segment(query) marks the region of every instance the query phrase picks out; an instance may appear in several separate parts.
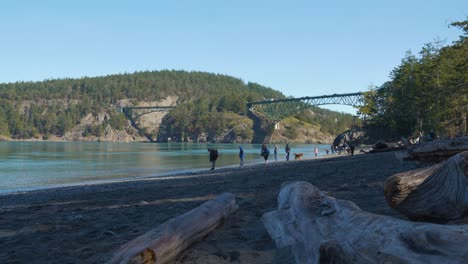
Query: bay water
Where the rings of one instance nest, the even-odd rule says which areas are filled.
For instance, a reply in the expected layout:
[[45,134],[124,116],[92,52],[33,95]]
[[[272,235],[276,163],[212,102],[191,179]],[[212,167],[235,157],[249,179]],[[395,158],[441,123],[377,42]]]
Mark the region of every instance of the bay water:
[[[261,144],[211,144],[189,143],[121,143],[99,142],[0,142],[0,194],[53,187],[128,180],[140,177],[158,176],[186,172],[193,172],[210,169],[208,148],[217,148],[220,155],[215,167],[239,167],[239,146],[243,147],[245,154],[244,165],[265,162],[260,155]],[[314,146],[318,147],[320,156],[325,155],[325,149],[329,149],[330,145],[290,144],[291,150],[291,159],[294,159],[293,153],[304,153],[304,158],[314,158]],[[278,161],[285,161],[285,144],[278,144]],[[269,160],[274,163],[273,150],[273,144],[269,144],[271,154]]]

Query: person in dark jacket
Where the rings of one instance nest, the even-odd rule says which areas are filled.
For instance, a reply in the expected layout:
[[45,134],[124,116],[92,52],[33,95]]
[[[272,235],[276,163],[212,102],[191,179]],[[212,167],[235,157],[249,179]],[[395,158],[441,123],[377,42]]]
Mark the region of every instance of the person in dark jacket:
[[217,150],[215,149],[208,149],[209,155],[209,159],[212,164],[212,166],[211,170],[214,170],[215,168],[215,163],[219,155]]
[[355,148],[354,144],[350,144],[349,146],[351,155],[354,155]]
[[289,144],[286,144],[285,150],[286,156],[286,160],[289,161],[290,151],[290,149]]
[[265,161],[265,165],[268,165],[268,159],[270,152],[266,144],[263,144],[262,147],[261,152],[261,156],[263,156]]
[[274,155],[275,161],[277,161],[278,149],[277,145],[275,143],[274,148]]
[[239,147],[239,151],[240,167],[244,166],[243,165],[244,157],[244,154],[245,156],[243,148],[240,146]]

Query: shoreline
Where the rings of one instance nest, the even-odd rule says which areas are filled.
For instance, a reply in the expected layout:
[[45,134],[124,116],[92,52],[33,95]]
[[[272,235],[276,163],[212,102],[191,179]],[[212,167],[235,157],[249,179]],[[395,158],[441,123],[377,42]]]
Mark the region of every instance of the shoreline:
[[260,219],[263,214],[276,208],[276,196],[283,182],[302,180],[308,181],[335,197],[352,201],[364,210],[380,214],[402,217],[387,206],[383,194],[383,183],[387,177],[399,172],[420,167],[416,162],[403,161],[393,152],[368,155],[340,156],[292,161],[271,162],[266,166],[261,163],[242,167],[224,168],[157,177],[146,177],[131,181],[67,187],[0,195],[0,243],[9,246],[0,249],[0,262],[63,263],[74,263],[78,261],[88,263],[102,263],[107,261],[120,246],[166,221],[190,210],[202,203],[225,192],[234,193],[240,208],[229,217],[225,223],[186,251],[173,263],[291,263],[291,255],[287,250],[277,249],[261,223]]
[[[14,189],[0,189],[0,197],[6,195],[21,193],[25,193],[39,191],[46,191],[52,189],[56,189],[72,187],[76,187],[92,185],[113,184],[113,183],[128,182],[143,180],[148,178],[152,179],[156,178],[175,177],[187,175],[191,175],[201,173],[205,171],[210,171],[209,164],[208,164],[206,169],[202,168],[175,170],[147,176],[138,176],[112,179],[100,180],[93,180],[76,183],[72,183],[54,184],[46,186],[31,187],[27,187]],[[248,163],[241,167],[238,165],[230,165],[221,167],[217,167],[216,170],[235,169],[241,169],[249,166],[264,165],[263,161],[252,163]],[[303,160],[326,159],[336,157],[345,156],[347,155],[330,154],[328,155],[321,156],[310,158],[303,158]],[[269,160],[269,164],[285,162],[295,162],[295,160],[288,161],[284,160],[273,161]],[[359,155],[362,153],[357,153],[354,155]]]

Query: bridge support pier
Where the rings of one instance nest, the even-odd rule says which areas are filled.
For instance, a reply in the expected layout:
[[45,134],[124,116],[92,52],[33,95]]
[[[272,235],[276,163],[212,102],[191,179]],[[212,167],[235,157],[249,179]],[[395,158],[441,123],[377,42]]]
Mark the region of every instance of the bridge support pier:
[[253,120],[253,124],[254,136],[251,143],[258,144],[266,143],[270,142],[270,139],[272,134],[275,129],[276,124],[271,122],[267,117],[260,115],[251,111],[248,111],[248,117]]

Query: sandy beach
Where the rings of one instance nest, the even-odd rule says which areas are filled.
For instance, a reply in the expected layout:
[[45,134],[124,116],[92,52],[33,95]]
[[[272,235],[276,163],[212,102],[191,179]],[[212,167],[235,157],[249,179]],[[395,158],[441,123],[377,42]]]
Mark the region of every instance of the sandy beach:
[[379,214],[403,217],[387,206],[383,194],[383,184],[386,178],[396,173],[428,165],[402,160],[397,152],[386,152],[381,154],[346,156],[284,162],[272,162],[267,166],[259,164],[235,168],[223,168],[166,177],[156,177],[127,182],[69,187],[4,195],[0,197],[0,263],[105,263],[120,246],[166,221],[191,209],[212,198],[225,192],[236,194],[239,208],[227,221],[204,239],[191,247],[173,263],[293,263],[293,258],[287,249],[277,250],[260,220],[263,214],[276,208],[276,197],[283,182],[300,180],[309,182],[336,198],[351,200],[364,210]]

